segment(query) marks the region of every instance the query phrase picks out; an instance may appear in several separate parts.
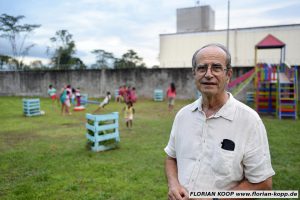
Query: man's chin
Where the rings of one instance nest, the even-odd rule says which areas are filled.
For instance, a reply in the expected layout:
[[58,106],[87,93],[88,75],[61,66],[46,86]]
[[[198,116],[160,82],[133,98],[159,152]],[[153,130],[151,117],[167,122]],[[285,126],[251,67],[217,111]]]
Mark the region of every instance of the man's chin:
[[205,97],[210,97],[215,95],[216,93],[213,91],[212,91],[205,90],[201,92],[201,94],[207,96]]

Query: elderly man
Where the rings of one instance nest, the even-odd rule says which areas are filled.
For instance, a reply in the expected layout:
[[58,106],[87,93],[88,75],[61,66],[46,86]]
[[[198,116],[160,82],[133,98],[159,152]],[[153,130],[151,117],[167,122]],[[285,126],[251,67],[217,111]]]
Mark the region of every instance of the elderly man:
[[193,56],[192,62],[194,79],[197,89],[202,93],[202,97],[193,103],[186,106],[179,111],[175,118],[171,132],[169,141],[165,149],[167,156],[165,163],[165,167],[169,190],[168,197],[173,200],[188,199],[188,192],[194,191],[215,190],[267,190],[272,188],[272,177],[275,173],[272,168],[271,163],[267,135],[264,125],[258,114],[252,109],[235,99],[231,94],[226,91],[226,87],[232,75],[231,60],[230,52],[221,44],[209,44],[196,51]]

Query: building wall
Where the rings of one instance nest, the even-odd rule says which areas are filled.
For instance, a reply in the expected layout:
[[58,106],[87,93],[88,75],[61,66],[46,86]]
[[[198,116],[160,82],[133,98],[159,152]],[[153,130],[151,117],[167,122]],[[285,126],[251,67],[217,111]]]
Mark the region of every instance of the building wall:
[[205,31],[214,30],[215,28],[215,13],[210,6],[196,6],[198,7],[184,8],[177,9],[177,33],[191,32],[200,31]]
[[[286,61],[291,65],[300,65],[300,58],[299,54],[300,42],[298,38],[300,34],[300,24],[295,25],[288,25],[263,27],[236,29],[231,29],[229,33],[230,38],[229,41],[229,47],[232,57],[232,66],[254,66],[255,45],[263,39],[269,34],[271,34],[286,44]],[[226,45],[226,38],[227,30],[221,30],[219,31],[173,34],[164,34],[160,35],[160,54],[159,52],[160,67],[164,68],[167,67],[191,67],[191,59],[194,52],[201,47],[209,43],[220,43]],[[278,63],[280,59],[280,49],[273,50],[258,50],[258,61],[261,62]]]

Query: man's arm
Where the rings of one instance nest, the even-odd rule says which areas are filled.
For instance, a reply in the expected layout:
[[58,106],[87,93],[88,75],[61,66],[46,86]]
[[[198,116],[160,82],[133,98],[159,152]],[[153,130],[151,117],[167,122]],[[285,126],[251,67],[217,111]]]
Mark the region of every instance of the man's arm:
[[179,180],[178,182],[177,163],[176,159],[168,156],[165,161],[165,171],[168,183],[169,190],[168,195],[168,199],[171,200],[183,200],[188,199],[188,193],[184,187],[180,185]]
[[[269,177],[269,178],[262,182],[258,183],[250,183],[249,181],[245,180],[241,181],[240,184],[230,190],[271,190],[272,188],[272,177]],[[222,198],[222,200],[237,200],[236,198],[234,199],[227,198],[225,199]],[[244,200],[252,200],[248,198]],[[239,198],[238,200],[243,200]]]
[[272,188],[272,177],[269,177],[269,178],[262,182],[258,183],[250,183],[249,181],[245,180],[241,181],[241,183],[235,187],[231,189],[234,190],[271,190]]

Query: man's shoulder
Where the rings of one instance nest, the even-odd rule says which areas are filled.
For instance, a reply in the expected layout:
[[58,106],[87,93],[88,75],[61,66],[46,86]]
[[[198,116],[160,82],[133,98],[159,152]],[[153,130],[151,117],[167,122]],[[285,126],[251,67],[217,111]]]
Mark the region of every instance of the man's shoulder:
[[247,105],[242,102],[241,102],[237,100],[235,100],[235,103],[237,110],[236,110],[239,115],[239,116],[243,116],[247,118],[252,118],[256,120],[260,120],[261,119],[257,112],[253,109]]
[[185,114],[190,113],[195,110],[198,109],[199,103],[199,99],[198,99],[193,102],[187,105],[186,105],[179,110],[177,114],[177,116],[180,116]]

